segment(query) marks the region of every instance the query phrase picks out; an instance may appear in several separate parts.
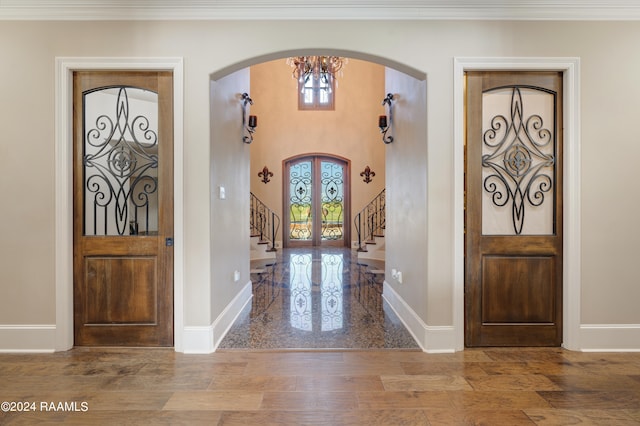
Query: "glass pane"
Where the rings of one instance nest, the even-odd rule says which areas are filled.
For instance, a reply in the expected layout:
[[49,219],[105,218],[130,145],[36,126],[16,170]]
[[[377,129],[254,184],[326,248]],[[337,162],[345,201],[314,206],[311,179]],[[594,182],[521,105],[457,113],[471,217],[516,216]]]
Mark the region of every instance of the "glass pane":
[[322,207],[321,211],[322,215],[322,240],[341,240],[343,236],[344,205],[344,169],[342,165],[331,161],[321,161],[321,197]]
[[291,164],[289,172],[289,194],[290,200],[289,204],[290,228],[290,240],[312,240],[312,162],[309,160]]
[[128,87],[113,87],[83,93],[83,116],[84,212],[84,235],[133,235],[158,234],[158,125],[157,94],[149,91]]
[[482,163],[483,167],[482,230],[483,235],[554,235],[556,137],[555,130],[555,94],[532,88],[510,87],[483,93],[483,126]]

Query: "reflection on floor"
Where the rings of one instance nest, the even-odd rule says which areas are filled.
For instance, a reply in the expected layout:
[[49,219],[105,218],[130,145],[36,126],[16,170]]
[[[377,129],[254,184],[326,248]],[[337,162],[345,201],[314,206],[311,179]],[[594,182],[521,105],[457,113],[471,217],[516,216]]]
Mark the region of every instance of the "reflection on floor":
[[394,348],[399,349],[417,349],[418,345],[382,297],[382,281],[381,266],[373,261],[366,261],[367,264],[358,263],[356,251],[345,248],[310,248],[301,249],[284,249],[279,252],[274,263],[252,264],[253,300],[243,311],[221,343],[218,349],[300,349],[311,348],[344,349]]

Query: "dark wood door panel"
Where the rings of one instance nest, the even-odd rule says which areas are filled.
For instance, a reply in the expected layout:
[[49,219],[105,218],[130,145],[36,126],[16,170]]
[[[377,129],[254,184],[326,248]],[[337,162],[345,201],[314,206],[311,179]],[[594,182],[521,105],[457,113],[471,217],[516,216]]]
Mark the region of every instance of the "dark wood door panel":
[[556,289],[554,256],[497,256],[483,255],[482,276],[482,324],[524,324],[528,323],[547,324],[553,324],[555,319],[555,295]]
[[85,277],[81,291],[84,296],[85,316],[84,326],[103,324],[157,324],[157,291],[157,257],[86,257],[85,262]]

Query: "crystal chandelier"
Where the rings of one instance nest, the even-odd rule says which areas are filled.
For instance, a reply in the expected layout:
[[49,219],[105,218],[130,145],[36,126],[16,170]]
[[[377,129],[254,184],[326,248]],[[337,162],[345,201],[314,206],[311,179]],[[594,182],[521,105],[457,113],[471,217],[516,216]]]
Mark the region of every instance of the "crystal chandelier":
[[342,75],[342,68],[348,62],[347,58],[335,56],[299,56],[297,57],[291,57],[287,59],[287,64],[293,67],[292,77],[298,80],[303,86],[312,78],[320,81],[330,90],[331,84],[335,79],[337,74]]

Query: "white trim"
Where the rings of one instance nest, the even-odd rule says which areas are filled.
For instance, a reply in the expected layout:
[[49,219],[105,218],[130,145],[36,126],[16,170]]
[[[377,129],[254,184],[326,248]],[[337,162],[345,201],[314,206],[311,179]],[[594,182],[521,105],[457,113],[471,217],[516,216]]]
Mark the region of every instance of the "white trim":
[[56,326],[52,324],[11,325],[4,324],[0,324],[0,353],[21,353],[25,352],[34,353],[49,353],[54,352],[55,348],[56,332]]
[[188,326],[184,327],[183,338],[183,352],[186,354],[208,354],[214,352],[213,333],[213,325],[207,326]]
[[184,322],[184,241],[183,134],[183,58],[97,58],[87,57],[81,58],[60,57],[56,59],[55,126],[55,271],[56,305],[55,351],[69,350],[73,345],[73,218],[72,178],[73,160],[72,156],[73,130],[73,119],[72,115],[73,97],[72,73],[76,70],[167,70],[173,71],[174,145],[174,346],[176,351],[182,351]]
[[7,20],[201,20],[207,19],[234,20],[257,20],[274,19],[297,20],[367,20],[371,19],[392,20],[554,20],[640,20],[640,5],[635,0],[566,0],[559,2],[544,0],[510,1],[444,0],[348,0],[317,2],[294,0],[265,1],[245,0],[165,0],[161,2],[151,2],[144,0],[4,0],[0,2],[0,19]]
[[427,326],[415,312],[393,288],[386,280],[383,283],[383,297],[416,341],[424,352],[426,349],[426,330]]
[[383,297],[402,322],[424,352],[431,353],[450,353],[455,351],[455,329],[451,326],[428,326],[415,312],[393,288],[387,281],[383,281]]
[[566,58],[454,58],[454,254],[454,294],[453,301],[454,327],[456,331],[456,350],[464,349],[464,219],[463,215],[464,203],[464,72],[468,70],[547,70],[562,71],[564,75],[563,85],[564,153],[564,208],[563,221],[564,229],[563,266],[563,348],[577,350],[581,348],[580,318],[581,300],[581,220],[580,201],[581,183],[580,160],[580,59],[572,57]]
[[250,280],[242,289],[225,308],[215,320],[212,325],[213,329],[213,336],[214,352],[219,345],[247,304],[252,300],[252,283]]
[[252,300],[252,284],[250,280],[243,288],[225,308],[212,324],[208,326],[197,326],[185,327],[184,332],[184,353],[189,354],[206,354],[213,353],[247,304]]
[[583,324],[580,328],[580,340],[582,344],[581,350],[587,352],[640,352],[640,324]]

